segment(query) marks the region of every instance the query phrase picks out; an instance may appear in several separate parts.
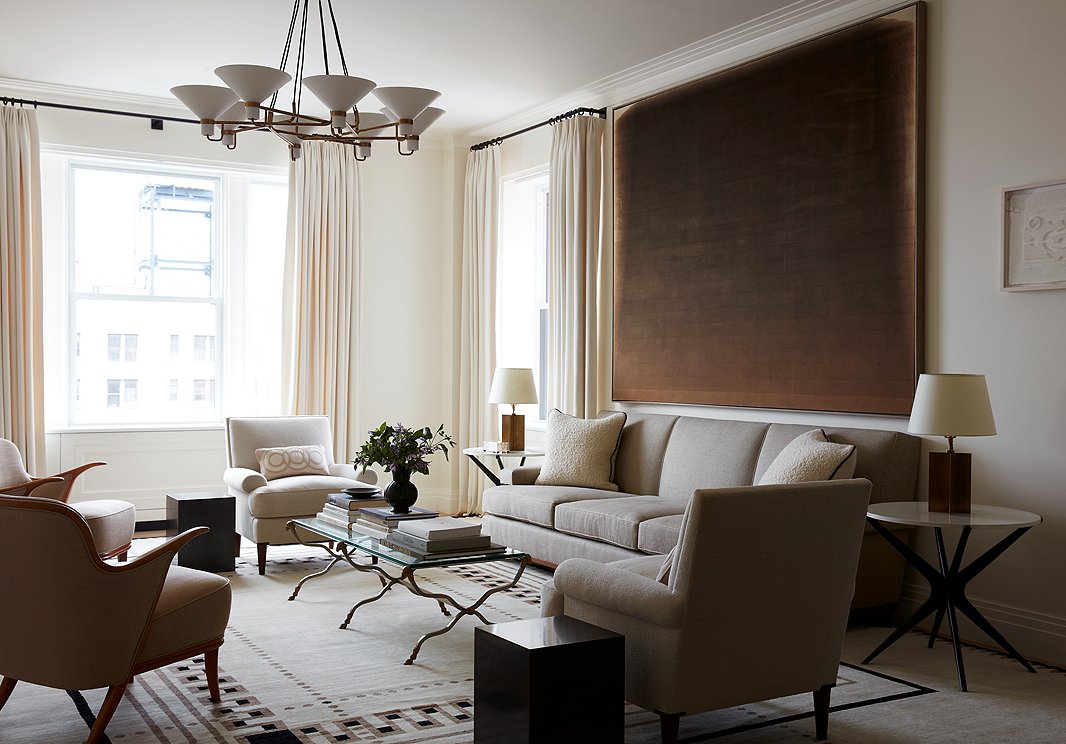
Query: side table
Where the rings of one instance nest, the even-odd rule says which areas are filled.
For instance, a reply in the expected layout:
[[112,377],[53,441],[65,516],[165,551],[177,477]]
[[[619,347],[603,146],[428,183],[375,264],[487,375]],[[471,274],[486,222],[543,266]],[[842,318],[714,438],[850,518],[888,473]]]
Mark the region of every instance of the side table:
[[482,458],[494,458],[500,471],[504,470],[503,458],[512,457],[520,457],[519,467],[525,464],[526,457],[543,457],[544,450],[528,449],[519,451],[501,452],[493,452],[477,447],[463,449],[463,454],[470,458],[494,485],[498,486],[502,484],[497,474],[490,470],[483,462]]
[[[1006,652],[1032,673],[1036,671],[1014,647],[1008,642],[965,596],[966,585],[1032,527],[1043,520],[1040,516],[1030,512],[1002,507],[972,504],[970,514],[929,512],[927,502],[887,502],[870,505],[866,519],[930,584],[929,598],[862,662],[867,664],[932,613],[936,612],[928,647],[933,646],[945,615],[950,628],[958,679],[961,691],[967,691],[966,681],[956,617],[959,610]],[[939,571],[885,527],[884,523],[933,528],[939,565]],[[973,529],[1000,528],[1013,529],[1008,535],[962,569],[961,565],[968,538]],[[947,560],[942,531],[944,527],[961,527],[961,532],[951,563]]]
[[474,744],[614,744],[624,737],[624,636],[571,617],[557,616],[474,627]]
[[168,538],[193,527],[206,526],[211,531],[193,540],[179,550],[177,561],[180,566],[212,572],[230,572],[235,570],[235,555],[239,553],[239,536],[235,531],[235,498],[222,492],[207,492],[168,493],[166,497],[166,520]]

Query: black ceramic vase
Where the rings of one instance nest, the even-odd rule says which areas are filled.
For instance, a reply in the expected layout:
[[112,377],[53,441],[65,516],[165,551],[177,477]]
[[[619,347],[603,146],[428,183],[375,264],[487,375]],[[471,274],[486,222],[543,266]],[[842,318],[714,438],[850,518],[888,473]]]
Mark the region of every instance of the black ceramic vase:
[[391,471],[393,480],[384,488],[384,498],[391,507],[394,514],[405,514],[410,512],[410,507],[416,502],[418,494],[417,486],[411,482],[411,471],[406,468],[395,468]]

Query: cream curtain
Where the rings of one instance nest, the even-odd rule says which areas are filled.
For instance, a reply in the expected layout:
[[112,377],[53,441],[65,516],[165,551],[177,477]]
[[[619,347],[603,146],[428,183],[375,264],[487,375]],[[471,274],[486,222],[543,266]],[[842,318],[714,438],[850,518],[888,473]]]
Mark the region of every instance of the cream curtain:
[[283,313],[284,352],[282,385],[289,414],[326,414],[331,419],[336,461],[347,462],[361,441],[358,413],[358,377],[359,301],[361,272],[361,177],[353,148],[335,143],[307,142],[302,145],[302,158],[290,165],[290,191]]
[[[457,441],[460,448],[479,446],[487,439],[496,439],[496,424],[487,400],[496,361],[495,311],[496,299],[496,267],[500,202],[499,197],[500,155],[498,146],[470,152],[467,163],[465,184],[460,327],[459,387]],[[457,459],[459,479],[458,488],[460,514],[480,513],[483,482],[475,465],[464,457]]]
[[548,283],[548,405],[571,415],[590,417],[596,414],[599,406],[597,384],[598,373],[599,303],[598,288],[604,271],[601,232],[603,184],[603,140],[606,121],[600,117],[577,116],[554,124],[549,168],[550,176]]
[[43,376],[43,301],[39,135],[35,112],[3,105],[0,109],[0,437],[9,439],[19,448],[30,472],[45,472]]

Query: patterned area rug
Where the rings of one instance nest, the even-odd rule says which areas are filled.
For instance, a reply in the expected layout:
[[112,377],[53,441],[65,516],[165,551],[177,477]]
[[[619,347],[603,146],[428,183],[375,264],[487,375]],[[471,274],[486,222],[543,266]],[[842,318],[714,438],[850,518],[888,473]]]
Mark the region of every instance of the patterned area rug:
[[[286,601],[299,578],[325,567],[324,553],[308,547],[272,548],[268,576],[257,576],[252,549],[240,558],[233,579],[234,603],[226,642],[220,653],[222,703],[209,702],[201,658],[137,676],[108,728],[111,743],[321,744],[327,742],[368,742],[455,743],[473,741],[472,628],[478,621],[464,617],[453,631],[429,640],[412,666],[402,664],[421,635],[447,623],[435,603],[397,588],[379,601],[360,607],[347,630],[337,628],[352,604],[381,588],[374,576],[339,565],[327,575],[310,580],[295,601]],[[0,741],[11,744],[83,742],[105,691],[69,692],[19,684],[0,717]],[[789,741],[813,738],[810,694],[683,718],[682,740]],[[931,688],[851,665],[843,665],[833,699],[834,712],[895,703],[932,693]],[[513,576],[514,563],[503,562],[422,572],[423,586],[472,600]],[[539,587],[548,574],[531,568],[513,591],[494,595],[484,607],[486,617],[499,622],[538,616]],[[658,742],[658,718],[651,713],[626,706],[626,742]]]

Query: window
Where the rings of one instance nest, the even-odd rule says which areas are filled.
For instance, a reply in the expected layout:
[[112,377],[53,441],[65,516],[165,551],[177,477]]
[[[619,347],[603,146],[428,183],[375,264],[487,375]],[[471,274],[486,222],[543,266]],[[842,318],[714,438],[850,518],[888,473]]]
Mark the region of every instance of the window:
[[533,368],[539,404],[519,407],[518,411],[533,420],[546,420],[548,407],[547,394],[547,229],[549,198],[548,168],[543,167],[504,180],[502,186],[501,230],[497,274],[497,366]]
[[[283,271],[287,184],[282,171],[261,172],[47,152],[42,157],[46,269],[46,322],[63,328],[65,333],[46,339],[46,357],[67,374],[48,377],[48,428],[100,424],[129,425],[220,422],[228,410],[260,414],[276,414],[280,407],[281,276]],[[179,405],[182,380],[201,380],[196,406]],[[192,339],[192,352],[183,348],[182,336]],[[65,407],[50,404],[55,401],[70,401]]]
[[214,361],[214,336],[198,335],[194,335],[193,340],[194,361],[199,362],[209,362]]
[[215,381],[211,379],[195,379],[193,382],[193,403],[201,406],[213,404],[215,399]]

